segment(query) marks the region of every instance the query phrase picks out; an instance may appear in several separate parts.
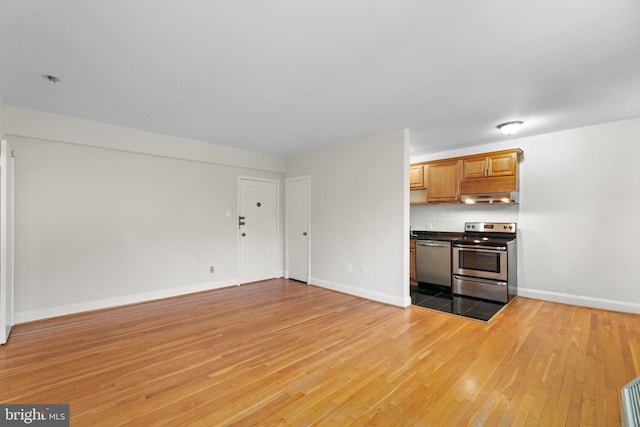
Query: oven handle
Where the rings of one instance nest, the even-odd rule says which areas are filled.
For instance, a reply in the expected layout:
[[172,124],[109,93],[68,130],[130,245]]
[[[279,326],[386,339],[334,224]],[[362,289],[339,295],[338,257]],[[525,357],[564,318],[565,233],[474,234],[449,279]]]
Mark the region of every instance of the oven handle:
[[415,243],[419,246],[438,247],[446,248],[450,248],[451,247],[450,243],[442,243],[431,241],[418,241]]
[[502,251],[506,251],[508,247],[504,246],[497,246],[499,247],[494,246],[488,247],[489,246],[475,245],[453,244],[454,248],[457,248],[470,249],[474,251],[495,251],[493,252]]
[[454,279],[459,280],[479,283],[492,285],[507,286],[508,284],[507,282],[501,281],[492,280],[466,276],[454,275],[453,276]]

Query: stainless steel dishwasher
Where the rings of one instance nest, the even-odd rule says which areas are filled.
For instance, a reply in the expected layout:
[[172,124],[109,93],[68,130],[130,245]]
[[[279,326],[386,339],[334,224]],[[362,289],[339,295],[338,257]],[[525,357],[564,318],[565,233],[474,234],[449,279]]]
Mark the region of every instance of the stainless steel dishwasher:
[[416,278],[418,282],[424,282],[444,286],[451,287],[452,280],[451,263],[451,242],[446,241],[426,240],[418,240],[416,243]]

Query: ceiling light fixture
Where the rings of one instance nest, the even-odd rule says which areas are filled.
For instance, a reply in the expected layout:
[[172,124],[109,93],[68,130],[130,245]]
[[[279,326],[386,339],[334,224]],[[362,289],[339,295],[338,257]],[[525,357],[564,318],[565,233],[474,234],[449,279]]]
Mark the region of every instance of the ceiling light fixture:
[[498,130],[505,135],[512,135],[516,133],[523,124],[525,122],[521,121],[513,121],[509,122],[503,123],[497,126]]
[[42,77],[52,83],[55,84],[59,83],[62,80],[57,76],[49,74],[43,74]]

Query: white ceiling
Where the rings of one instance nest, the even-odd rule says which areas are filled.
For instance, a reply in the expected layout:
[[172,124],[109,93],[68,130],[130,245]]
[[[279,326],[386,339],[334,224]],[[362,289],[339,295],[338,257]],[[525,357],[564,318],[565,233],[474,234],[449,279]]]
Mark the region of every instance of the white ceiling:
[[[412,131],[412,156],[502,140],[494,126],[508,120],[524,120],[523,136],[640,116],[640,0],[235,0],[0,0],[0,90],[4,103],[255,150],[288,155],[405,127]],[[56,74],[63,80],[56,86],[44,80],[42,74]]]

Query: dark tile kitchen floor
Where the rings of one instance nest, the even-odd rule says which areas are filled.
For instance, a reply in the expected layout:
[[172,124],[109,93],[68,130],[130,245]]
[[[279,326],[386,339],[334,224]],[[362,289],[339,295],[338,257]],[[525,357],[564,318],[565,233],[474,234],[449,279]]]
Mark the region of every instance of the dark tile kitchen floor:
[[412,304],[418,306],[484,321],[490,320],[505,304],[500,302],[490,301],[469,297],[452,295],[449,288],[439,286],[420,283],[420,286],[411,286],[411,296]]

